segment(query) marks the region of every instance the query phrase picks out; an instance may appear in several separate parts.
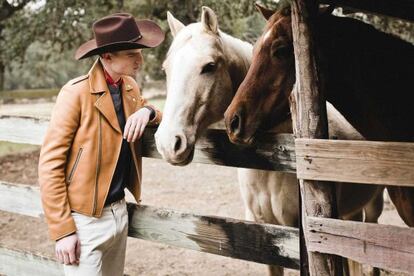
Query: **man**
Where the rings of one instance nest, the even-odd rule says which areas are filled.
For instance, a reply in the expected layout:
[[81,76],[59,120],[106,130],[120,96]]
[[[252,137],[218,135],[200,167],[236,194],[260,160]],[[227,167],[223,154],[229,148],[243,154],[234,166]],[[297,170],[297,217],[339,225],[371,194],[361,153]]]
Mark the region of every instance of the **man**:
[[63,263],[66,275],[123,275],[128,222],[124,191],[125,187],[129,189],[137,201],[140,202],[141,168],[141,160],[138,143],[133,143],[139,139],[148,123],[157,124],[161,121],[161,113],[141,99],[139,88],[133,78],[142,64],[141,48],[157,47],[164,39],[164,34],[159,26],[149,20],[135,20],[130,14],[120,13],[105,17],[94,23],[93,28],[95,38],[81,45],[75,54],[76,60],[96,55],[100,55],[87,75],[69,81],[61,90],[58,96],[40,154],[39,165],[39,179],[42,201],[51,239],[56,240],[56,254],[59,261]]

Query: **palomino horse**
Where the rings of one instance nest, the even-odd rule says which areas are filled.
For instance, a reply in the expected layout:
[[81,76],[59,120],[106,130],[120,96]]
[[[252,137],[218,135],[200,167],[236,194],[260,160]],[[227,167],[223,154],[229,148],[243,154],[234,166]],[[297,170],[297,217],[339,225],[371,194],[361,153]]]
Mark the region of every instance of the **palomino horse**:
[[[209,125],[222,119],[224,111],[230,103],[237,89],[245,76],[250,65],[252,54],[252,45],[221,32],[218,28],[217,17],[211,9],[203,6],[201,22],[185,26],[169,13],[168,22],[174,39],[163,64],[167,77],[167,97],[165,105],[163,119],[155,135],[157,148],[165,160],[176,165],[185,165],[191,162],[196,141]],[[295,175],[270,171],[238,169],[239,182],[246,209],[246,219],[282,225],[297,226],[299,209],[298,194]],[[281,275],[283,270],[279,267],[271,267],[272,275]],[[341,123],[342,128],[338,127],[338,133],[349,132]],[[370,194],[370,192],[354,191],[359,194]],[[355,130],[353,136],[359,136]]]
[[[366,139],[388,141],[414,141],[414,126],[406,123],[409,118],[414,118],[414,108],[412,108],[412,82],[414,63],[414,47],[392,36],[380,32],[368,25],[353,19],[336,17],[329,14],[324,14],[315,18],[315,42],[320,53],[322,71],[325,77],[326,97],[340,112]],[[278,124],[289,116],[289,97],[295,81],[295,73],[290,8],[288,7],[276,12],[259,7],[267,22],[264,32],[255,47],[252,64],[247,75],[227,111],[225,117],[229,137],[233,141],[242,143],[251,142],[257,133]],[[399,214],[408,226],[414,227],[414,189],[402,187],[387,187],[391,198],[395,205]]]

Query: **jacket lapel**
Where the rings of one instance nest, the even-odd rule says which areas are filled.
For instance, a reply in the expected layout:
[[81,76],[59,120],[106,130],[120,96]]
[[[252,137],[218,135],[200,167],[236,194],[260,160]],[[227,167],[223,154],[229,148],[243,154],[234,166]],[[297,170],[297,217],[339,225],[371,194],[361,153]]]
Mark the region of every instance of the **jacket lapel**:
[[136,110],[137,106],[137,102],[138,100],[135,94],[136,93],[131,93],[133,90],[133,86],[130,82],[128,78],[123,77],[122,93],[121,91],[121,93],[123,102],[124,112],[126,120],[127,120],[129,116],[133,114]]
[[94,105],[114,129],[118,132],[122,134],[116,114],[114,106],[104,75],[102,66],[98,58],[94,64],[89,72],[90,80],[90,90],[92,94],[102,94],[96,101]]

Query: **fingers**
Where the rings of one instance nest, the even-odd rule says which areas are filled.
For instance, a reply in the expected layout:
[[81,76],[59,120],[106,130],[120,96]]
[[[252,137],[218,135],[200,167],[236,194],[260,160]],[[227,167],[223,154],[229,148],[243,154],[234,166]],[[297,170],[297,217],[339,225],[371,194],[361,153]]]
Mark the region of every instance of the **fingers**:
[[75,251],[76,247],[74,245],[74,247],[70,249],[67,253],[69,259],[69,263],[72,265],[77,264],[77,259]]
[[76,234],[72,234],[57,241],[56,246],[56,256],[59,262],[66,265],[75,265],[79,263],[80,253],[80,242],[78,237]]
[[136,128],[136,121],[132,119],[131,120],[130,127],[128,132],[127,134],[127,138],[126,138],[128,142],[131,142],[132,138],[133,138],[134,132]]
[[64,260],[62,255],[60,251],[61,250],[56,250],[55,253],[56,253],[56,257],[58,261],[59,262],[63,264]]
[[81,246],[79,238],[76,245],[76,253],[77,263],[79,263],[79,261],[81,253]]
[[139,131],[138,139],[141,138],[141,137],[144,132],[146,126],[148,122],[148,119],[146,122],[141,124]]
[[137,124],[134,130],[134,134],[132,138],[132,141],[135,142],[137,138],[139,138],[138,136],[140,127],[139,124]]
[[126,123],[124,129],[124,133],[123,135],[124,139],[127,139],[131,126],[132,120],[133,119],[129,118]]
[[149,111],[146,109],[142,110],[144,111],[139,111],[129,117],[126,123],[124,130],[124,139],[125,139],[129,142],[134,142],[141,137],[149,120],[149,115],[148,117]]
[[62,262],[66,265],[69,265],[70,263],[69,254],[67,252],[63,251],[62,253],[63,257],[63,261],[65,262]]

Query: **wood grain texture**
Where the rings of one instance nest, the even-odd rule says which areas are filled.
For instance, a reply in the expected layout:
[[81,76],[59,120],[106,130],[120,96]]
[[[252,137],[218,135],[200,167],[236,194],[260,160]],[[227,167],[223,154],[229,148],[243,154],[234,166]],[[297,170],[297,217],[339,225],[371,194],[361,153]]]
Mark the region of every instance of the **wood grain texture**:
[[48,121],[35,118],[18,116],[0,116],[0,141],[5,141],[17,143],[23,143],[36,145],[40,145],[42,142],[48,125]]
[[385,269],[403,272],[414,273],[414,228],[402,227],[365,223],[324,218],[307,217],[308,227],[308,250],[316,252],[334,254],[349,258],[362,263]]
[[64,275],[62,265],[53,260],[49,258],[38,255],[32,253],[14,249],[11,249],[0,246],[0,275],[13,275],[26,276],[43,275],[58,276]]
[[26,185],[9,183],[0,181],[0,210],[19,214],[28,216],[37,217],[43,217],[43,212],[40,199],[40,195],[39,188],[31,185]]
[[[129,227],[129,236],[135,238],[158,242],[178,247],[214,254],[268,264],[275,264],[294,269],[299,269],[300,260],[299,253],[299,236],[298,229],[289,227],[266,224],[262,224],[229,218],[213,216],[204,216],[162,208],[128,203]],[[33,186],[0,182],[0,210],[30,216],[41,217],[43,212],[40,203],[39,187]],[[15,200],[20,206],[8,203]]]
[[[213,164],[227,166],[251,168],[257,169],[281,171],[291,173],[295,173],[296,169],[294,142],[292,134],[278,134],[268,133],[259,138],[256,145],[252,147],[243,147],[232,144],[229,140],[225,130],[219,129],[209,129],[199,140],[196,145],[193,162],[198,163]],[[47,121],[37,119],[28,117],[0,116],[0,141],[5,141],[19,143],[26,143],[40,145],[43,139],[48,123]],[[161,155],[157,152],[154,137],[157,127],[147,127],[142,138],[142,157],[156,158],[160,159]]]
[[[199,139],[195,147],[193,162],[199,163],[221,165],[225,166],[240,167],[280,171],[295,173],[296,168],[295,159],[295,152],[293,134],[279,134],[267,133],[257,139],[257,144],[252,147],[245,147],[232,144],[229,140],[225,130],[219,129],[208,129],[204,135]],[[154,134],[157,129],[153,127],[148,127],[144,133],[143,142],[143,156],[157,158],[161,158],[156,149]]]
[[414,186],[414,143],[355,141],[327,140],[317,139],[296,139],[297,169],[298,178],[317,180],[339,181],[343,182],[407,186]]
[[[290,104],[293,122],[293,126],[295,137],[304,138],[328,138],[328,131],[326,107],[323,88],[321,81],[322,76],[319,69],[317,47],[313,38],[313,24],[310,18],[317,13],[319,4],[316,0],[293,0],[291,3],[291,18],[295,63],[296,82],[290,97]],[[333,190],[333,186],[326,182],[311,181],[299,179],[302,204],[301,219],[305,222],[307,216],[333,217],[337,216],[335,195]],[[315,252],[309,252],[308,256],[309,270],[310,275],[336,275],[341,273],[342,267],[340,258],[333,255],[322,254]],[[308,243],[307,233],[306,229],[307,225],[303,223],[305,238],[305,242]]]
[[130,216],[129,231],[129,236],[199,251],[267,264],[279,265],[287,268],[298,269],[300,264],[299,249],[299,238],[298,229],[289,227],[266,224],[261,224],[228,218],[212,216],[203,216],[177,211],[147,206],[128,205],[128,212]]

